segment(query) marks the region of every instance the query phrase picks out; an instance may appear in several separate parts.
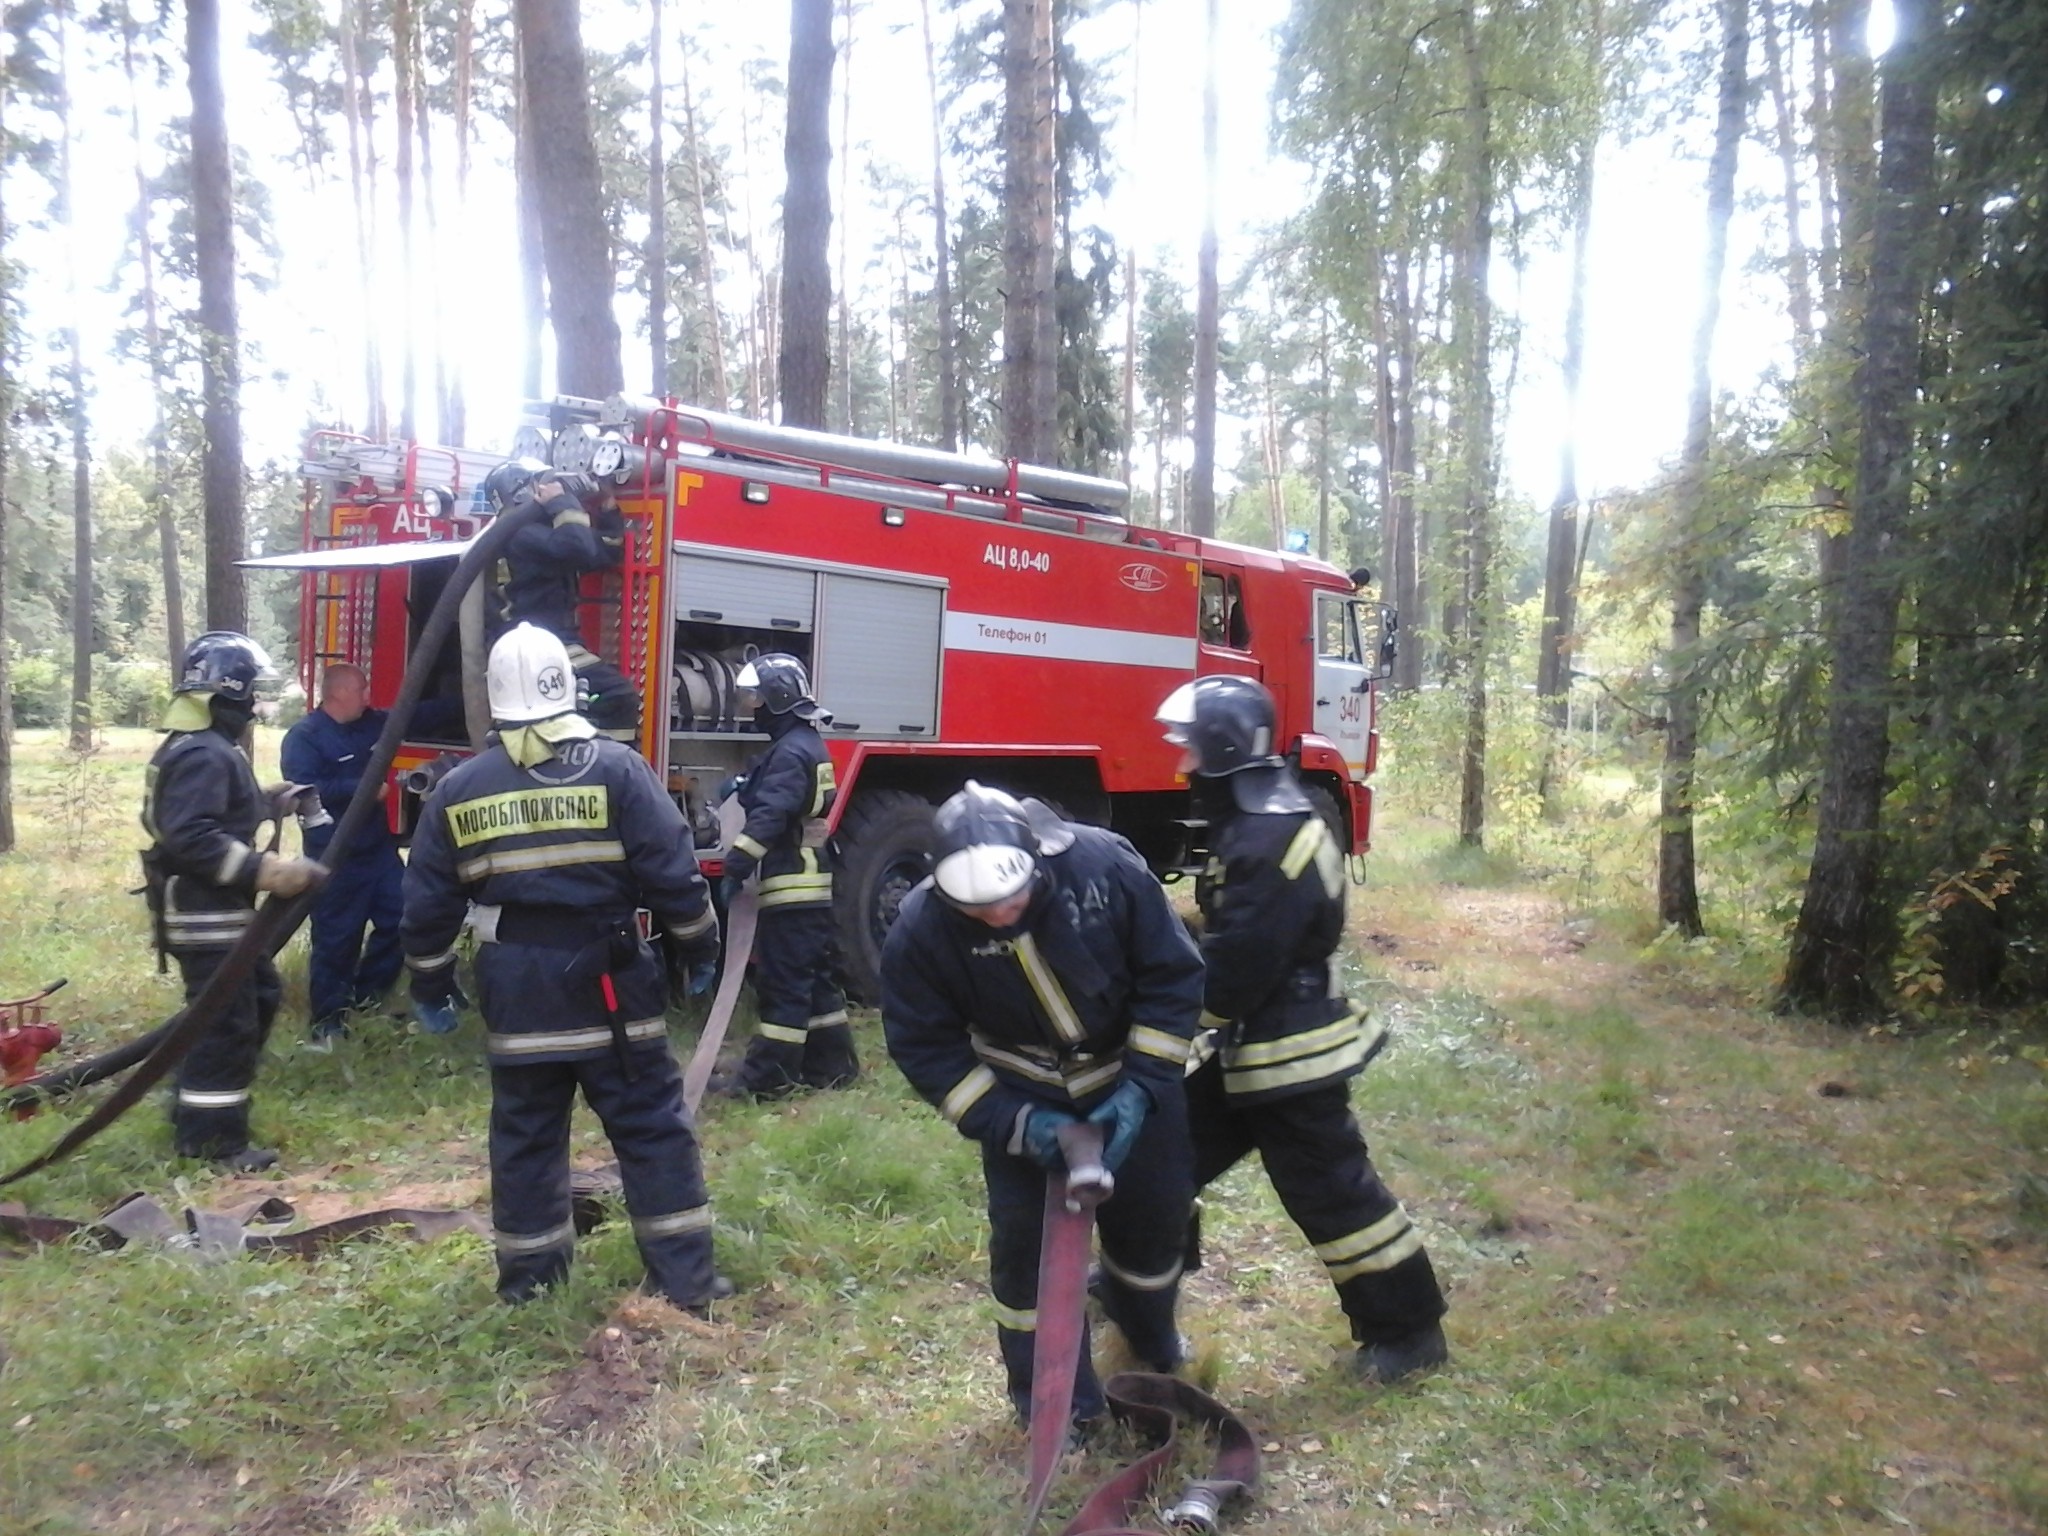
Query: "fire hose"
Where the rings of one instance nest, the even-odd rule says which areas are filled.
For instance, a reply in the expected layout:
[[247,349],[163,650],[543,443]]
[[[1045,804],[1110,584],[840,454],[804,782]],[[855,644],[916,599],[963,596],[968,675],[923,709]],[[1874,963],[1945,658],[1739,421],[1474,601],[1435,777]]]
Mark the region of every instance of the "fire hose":
[[[1086,1346],[1086,1284],[1096,1207],[1114,1193],[1115,1179],[1102,1162],[1103,1130],[1098,1124],[1077,1122],[1059,1127],[1057,1135],[1066,1167],[1048,1175],[1041,1242],[1024,1536],[1035,1534],[1067,1437],[1081,1352]],[[1220,1448],[1212,1476],[1191,1481],[1167,1515],[1170,1524],[1203,1532],[1214,1531],[1221,1506],[1233,1496],[1253,1490],[1259,1474],[1259,1451],[1246,1425],[1218,1401],[1190,1384],[1163,1374],[1132,1372],[1112,1376],[1103,1389],[1113,1413],[1158,1441],[1153,1450],[1100,1485],[1060,1536],[1123,1536],[1132,1511],[1147,1499],[1178,1453],[1178,1422],[1183,1416],[1217,1433]]]
[[[709,1082],[732,1017],[752,951],[759,911],[755,884],[749,880],[728,903],[724,924],[722,967],[719,982],[697,1046],[685,1072],[683,1093],[685,1109],[693,1122]],[[721,847],[728,850],[744,825],[745,813],[736,796],[729,796],[720,809]]]
[[[289,899],[271,895],[197,996],[150,1034],[107,1053],[13,1087],[0,1102],[6,1108],[47,1095],[46,1079],[64,1080],[55,1092],[67,1092],[135,1064],[131,1075],[49,1149],[0,1178],[1,1187],[51,1166],[87,1143],[113,1123],[163,1079],[201,1036],[212,1029],[261,961],[281,949],[312,910],[321,883]],[[384,727],[365,767],[363,781],[376,784],[386,778],[438,655],[455,631],[463,594],[499,559],[502,548],[521,528],[545,515],[543,503],[530,497],[500,514],[461,556],[420,631]],[[359,793],[352,798],[319,862],[330,872],[347,852],[371,814],[382,812],[377,796]]]

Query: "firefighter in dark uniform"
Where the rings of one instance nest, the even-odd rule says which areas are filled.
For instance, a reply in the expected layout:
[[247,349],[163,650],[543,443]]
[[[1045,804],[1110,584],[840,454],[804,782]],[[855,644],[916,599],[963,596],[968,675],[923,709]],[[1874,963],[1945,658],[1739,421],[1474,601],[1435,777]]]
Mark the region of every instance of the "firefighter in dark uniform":
[[[1022,1416],[1030,1407],[1039,1263],[1047,1172],[1063,1167],[1055,1133],[1061,1125],[1086,1118],[1105,1128],[1105,1162],[1116,1174],[1115,1193],[1098,1210],[1104,1303],[1141,1362],[1171,1371],[1185,1356],[1174,1315],[1194,1186],[1182,1077],[1202,1005],[1200,957],[1155,879],[1127,841],[1105,830],[1052,820],[1043,838],[1012,796],[971,782],[937,811],[933,875],[907,896],[884,946],[881,975],[883,1021],[889,1054],[917,1092],[980,1149],[989,1207],[991,1284],[1009,1395]],[[1101,1415],[1105,1402],[1084,1341],[1076,1382],[1074,1418],[1084,1422]]]
[[1255,1149],[1284,1206],[1324,1263],[1358,1346],[1353,1362],[1361,1377],[1386,1384],[1444,1362],[1449,1356],[1440,1321],[1447,1306],[1418,1231],[1376,1172],[1349,1102],[1349,1084],[1385,1043],[1384,1025],[1371,1024],[1336,986],[1330,958],[1343,937],[1346,879],[1342,849],[1283,758],[1274,753],[1275,709],[1270,695],[1257,681],[1207,676],[1174,692],[1158,712],[1169,742],[1183,749],[1199,815],[1207,820],[1212,855],[1199,885],[1206,973],[1205,1016],[1214,1050],[1187,1082],[1198,1189],[1205,1187]]
[[[314,861],[257,850],[258,829],[277,814],[239,745],[253,717],[257,681],[270,675],[268,658],[254,642],[239,633],[217,631],[200,635],[186,650],[165,725],[169,733],[149,763],[142,822],[153,843],[142,857],[161,950],[178,960],[187,1003],[196,998],[251,922],[259,892],[290,898],[306,890],[323,873]],[[274,1165],[277,1153],[249,1145],[250,1087],[281,996],[278,974],[266,956],[214,1025],[178,1064],[171,1113],[175,1150],[182,1156],[209,1159],[240,1173]]]
[[[323,1047],[348,1034],[345,1017],[349,1010],[370,1008],[389,990],[403,966],[398,933],[403,869],[398,840],[381,810],[372,814],[323,888],[312,913],[309,988],[312,1041]],[[321,857],[333,835],[333,825],[360,791],[382,801],[387,787],[380,782],[365,790],[361,780],[387,719],[385,711],[367,708],[368,682],[361,668],[342,662],[324,670],[320,703],[286,732],[279,763],[287,778],[317,790],[326,824],[304,828],[304,847],[309,856]]]
[[[630,744],[638,741],[641,718],[640,693],[617,667],[583,647],[579,619],[582,579],[585,574],[619,568],[625,554],[626,526],[615,499],[587,476],[557,472],[536,461],[521,459],[498,466],[484,479],[485,492],[501,511],[531,497],[541,499],[548,515],[518,531],[507,545],[501,568],[502,622],[508,626],[527,621],[556,635],[566,647],[577,677],[590,697],[585,712],[603,734]],[[585,503],[597,502],[594,512]]]
[[447,774],[423,807],[404,884],[403,943],[422,1026],[442,1033],[455,1006],[455,941],[467,918],[481,942],[476,966],[492,1079],[490,1156],[499,1295],[522,1302],[566,1273],[573,1244],[569,1150],[570,1117],[577,1090],[600,1118],[617,1156],[635,1237],[653,1285],[678,1306],[698,1309],[726,1290],[712,1266],[712,1222],[694,1132],[683,1108],[681,1075],[666,1034],[664,966],[637,928],[635,909],[644,906],[694,960],[715,954],[718,927],[683,818],[639,754],[600,735],[578,712],[571,664],[557,636],[522,624],[495,643],[487,681],[498,742]]
[[723,1092],[759,1098],[781,1097],[800,1086],[829,1089],[853,1084],[859,1071],[845,1000],[836,979],[832,861],[825,830],[836,792],[834,768],[818,728],[832,719],[813,699],[807,671],[795,656],[774,652],[745,664],[735,682],[753,698],[754,725],[773,739],[739,782],[736,792],[747,819],[725,861],[724,885],[729,897],[758,874],[759,924],[754,956],[758,1025],[738,1074],[720,1085]]

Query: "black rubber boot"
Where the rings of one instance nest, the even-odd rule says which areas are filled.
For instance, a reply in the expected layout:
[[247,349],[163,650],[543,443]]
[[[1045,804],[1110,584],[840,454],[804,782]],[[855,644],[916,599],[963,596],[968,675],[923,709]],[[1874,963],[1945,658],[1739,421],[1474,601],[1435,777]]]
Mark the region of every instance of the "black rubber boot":
[[[1088,1295],[1096,1304],[1105,1320],[1116,1326],[1128,1346],[1134,1334],[1118,1318],[1103,1271],[1099,1265],[1090,1268],[1087,1284]],[[1194,1356],[1194,1343],[1185,1333],[1175,1332],[1172,1358],[1165,1360],[1138,1360],[1139,1365],[1146,1371],[1164,1375],[1173,1375]]]
[[750,1042],[742,1063],[735,1073],[714,1076],[709,1090],[723,1097],[760,1100],[781,1099],[803,1087],[802,1076],[803,1045],[797,1043],[776,1041],[757,1034]]
[[806,1087],[822,1090],[833,1090],[852,1086],[859,1078],[860,1070],[850,1026],[844,1023],[810,1028],[803,1052],[802,1080]]
[[246,1147],[238,1151],[213,1158],[214,1165],[223,1171],[235,1173],[251,1173],[266,1170],[276,1165],[280,1157],[275,1150],[250,1147]]
[[1447,1340],[1440,1325],[1433,1324],[1400,1339],[1360,1346],[1353,1357],[1353,1369],[1362,1381],[1388,1386],[1446,1363],[1449,1357]]

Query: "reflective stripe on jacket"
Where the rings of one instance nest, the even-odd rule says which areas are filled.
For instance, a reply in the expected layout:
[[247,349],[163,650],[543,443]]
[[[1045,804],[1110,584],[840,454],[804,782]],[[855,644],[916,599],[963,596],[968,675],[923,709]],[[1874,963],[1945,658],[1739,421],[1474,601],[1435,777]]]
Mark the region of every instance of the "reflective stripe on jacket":
[[1232,814],[1212,828],[1214,856],[1201,881],[1200,899],[1204,914],[1205,1012],[1219,1030],[1226,1091],[1245,1102],[1284,1097],[1357,1074],[1384,1041],[1384,1025],[1368,1025],[1363,1009],[1344,999],[1334,984],[1330,960],[1343,936],[1346,881],[1343,853],[1325,822],[1313,812]]
[[1128,1076],[1145,1084],[1156,1096],[1179,1092],[1201,1005],[1201,958],[1158,883],[1127,841],[1102,829],[1076,825],[1071,848],[1040,859],[1039,890],[1019,927],[999,932],[951,908],[924,882],[906,898],[884,948],[881,976],[883,1022],[889,1052],[914,1088],[968,1138],[1007,1143],[1022,1112],[1037,1103],[1091,1107]]
[[[686,822],[643,758],[615,741],[600,737],[561,743],[554,756],[523,770],[498,746],[450,771],[424,806],[406,873],[402,943],[412,970],[428,974],[446,966],[471,904],[500,909],[499,928],[540,938],[519,917],[564,911],[588,917],[594,931],[550,934],[550,942],[510,941],[486,944],[477,964],[492,1057],[502,1062],[581,1059],[612,1050],[614,1021],[630,1046],[655,1046],[665,1041],[666,978],[653,948],[631,933],[611,966],[572,966],[572,957],[604,927],[627,927],[634,909],[645,906],[671,932],[700,935],[713,919]],[[617,1014],[605,1002],[601,976],[611,975]]]
[[808,722],[787,715],[776,722],[782,731],[754,764],[737,794],[747,822],[732,844],[746,874],[749,859],[759,872],[759,901],[762,908],[828,906],[833,898],[832,859],[822,831],[837,794],[834,767],[818,730]]
[[254,842],[269,812],[246,755],[219,729],[169,733],[148,764],[142,821],[154,844],[147,856],[165,878],[164,942],[176,952],[231,948],[253,918],[259,854]]

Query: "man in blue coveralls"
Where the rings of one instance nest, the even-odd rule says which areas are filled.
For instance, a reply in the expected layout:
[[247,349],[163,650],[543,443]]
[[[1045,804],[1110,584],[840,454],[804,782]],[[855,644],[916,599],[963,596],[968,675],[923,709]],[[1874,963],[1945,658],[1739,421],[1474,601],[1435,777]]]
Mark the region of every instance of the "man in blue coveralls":
[[[320,894],[311,917],[310,1009],[312,1041],[328,1045],[347,1034],[345,1013],[374,1005],[392,985],[404,963],[399,939],[402,869],[397,839],[381,811],[370,816]],[[281,748],[281,770],[291,781],[316,787],[325,810],[337,823],[359,791],[384,800],[389,784],[362,785],[363,774],[385,724],[386,712],[367,708],[368,682],[361,668],[343,662],[327,668],[322,678],[320,703],[288,731]],[[304,830],[305,854],[319,858],[335,830],[331,824]]]

